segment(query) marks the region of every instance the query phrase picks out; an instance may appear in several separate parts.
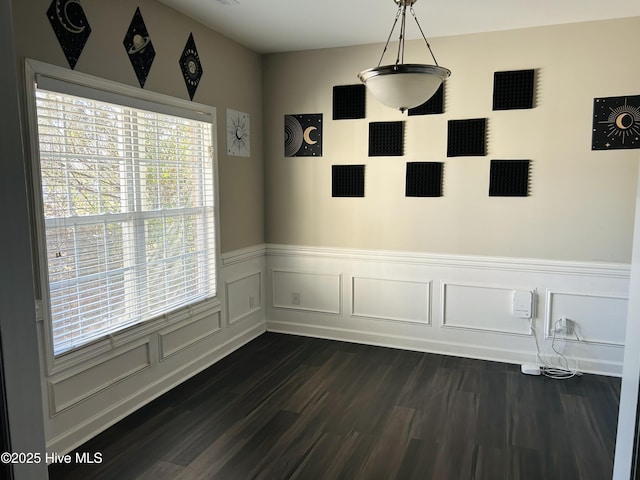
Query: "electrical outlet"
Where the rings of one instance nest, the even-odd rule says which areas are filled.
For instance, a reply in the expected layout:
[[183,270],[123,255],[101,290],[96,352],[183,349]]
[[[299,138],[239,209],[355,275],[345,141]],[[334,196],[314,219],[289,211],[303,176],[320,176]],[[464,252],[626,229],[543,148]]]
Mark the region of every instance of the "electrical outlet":
[[291,301],[292,305],[299,305],[301,304],[300,297],[300,292],[293,292]]
[[572,321],[565,317],[561,317],[556,325],[556,331],[557,333],[561,333],[565,335],[570,335],[572,332]]

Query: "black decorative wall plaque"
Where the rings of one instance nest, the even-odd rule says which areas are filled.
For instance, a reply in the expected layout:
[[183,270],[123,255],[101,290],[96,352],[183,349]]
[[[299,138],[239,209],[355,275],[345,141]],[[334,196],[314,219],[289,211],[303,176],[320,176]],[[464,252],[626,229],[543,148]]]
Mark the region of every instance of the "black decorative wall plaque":
[[364,197],[365,187],[364,181],[365,165],[332,165],[332,197]]
[[530,160],[492,160],[490,170],[490,179],[489,196],[528,196]]
[[408,197],[438,197],[442,196],[443,163],[439,162],[408,162],[406,165],[406,186],[405,195]]
[[352,119],[365,118],[366,92],[364,84],[356,84],[352,85],[333,86],[333,120]]
[[285,157],[289,157],[322,156],[322,114],[302,114],[298,115],[285,115],[284,138]]
[[53,0],[47,11],[48,18],[71,69],[74,69],[77,62],[91,32],[91,29],[83,9],[78,0]]
[[493,110],[530,109],[534,107],[534,93],[535,71],[532,69],[526,70],[494,72],[493,105]]
[[389,122],[371,122],[369,125],[369,156],[400,156],[404,155],[404,121],[391,121]]
[[185,82],[190,98],[192,101],[198,87],[203,71],[194,39],[192,33],[191,33],[185,46],[179,61],[180,66]]
[[631,149],[640,148],[640,95],[634,96],[625,96],[601,98],[594,98],[593,117],[592,150]]
[[141,87],[144,87],[148,75],[155,56],[155,51],[143,19],[139,8],[137,8],[123,41],[124,46]]
[[480,119],[456,120],[449,120],[448,125],[448,134],[447,157],[466,156],[486,156],[486,118],[478,118]]

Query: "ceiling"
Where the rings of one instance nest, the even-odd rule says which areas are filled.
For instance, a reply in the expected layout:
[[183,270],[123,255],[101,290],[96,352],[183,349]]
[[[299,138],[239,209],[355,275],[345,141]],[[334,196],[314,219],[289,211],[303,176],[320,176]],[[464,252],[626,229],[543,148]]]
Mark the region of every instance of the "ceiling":
[[[397,8],[393,0],[159,0],[164,3],[256,52],[271,53],[384,42],[389,34]],[[640,16],[640,1],[635,0],[422,0],[415,4],[414,9],[427,38],[604,19]],[[407,38],[421,38],[415,23],[407,24]]]

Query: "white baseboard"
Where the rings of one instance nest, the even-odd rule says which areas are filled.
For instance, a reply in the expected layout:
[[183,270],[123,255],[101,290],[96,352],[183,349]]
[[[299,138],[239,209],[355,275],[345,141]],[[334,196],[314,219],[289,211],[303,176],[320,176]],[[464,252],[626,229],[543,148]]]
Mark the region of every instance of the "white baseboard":
[[[398,335],[383,335],[370,332],[325,327],[316,325],[304,325],[293,323],[271,321],[267,323],[267,332],[295,335],[391,348],[444,355],[520,365],[524,363],[537,363],[534,353],[526,353],[519,350],[501,349],[493,347],[474,346],[469,344],[450,342],[421,340],[411,337],[405,337]],[[619,362],[599,361],[595,362],[588,358],[575,358],[579,363],[581,373],[586,373],[618,377],[621,373]]]

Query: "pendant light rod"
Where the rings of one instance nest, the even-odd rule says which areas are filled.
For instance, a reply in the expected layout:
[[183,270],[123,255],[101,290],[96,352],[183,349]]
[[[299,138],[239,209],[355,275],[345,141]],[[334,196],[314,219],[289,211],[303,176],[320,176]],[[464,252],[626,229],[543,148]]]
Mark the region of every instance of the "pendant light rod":
[[411,14],[412,14],[420,32],[431,55],[433,59],[436,66],[439,66],[431,47],[428,41],[418,20],[412,5],[411,4],[410,10]]
[[420,24],[414,10],[413,6],[417,0],[394,0],[398,5],[398,9],[390,32],[384,47],[382,54],[378,63],[379,68],[381,65],[398,22],[398,19],[401,18],[400,26],[398,50],[395,65],[403,64],[404,62],[406,27],[406,10],[409,6],[409,10],[414,19],[432,58],[436,66],[439,66],[432,49]]
[[399,17],[401,13],[401,8],[399,5],[397,12],[393,25],[388,37],[381,56],[378,65],[378,67],[380,67],[385,54],[387,50],[389,44],[397,23]]

